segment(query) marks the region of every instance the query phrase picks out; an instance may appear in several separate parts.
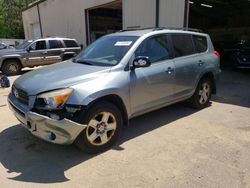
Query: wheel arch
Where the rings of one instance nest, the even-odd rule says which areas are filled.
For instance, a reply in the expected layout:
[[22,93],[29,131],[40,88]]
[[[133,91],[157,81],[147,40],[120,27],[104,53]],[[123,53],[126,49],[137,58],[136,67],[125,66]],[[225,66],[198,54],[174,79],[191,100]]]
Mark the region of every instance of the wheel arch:
[[19,63],[23,69],[23,65],[21,59],[18,57],[7,57],[2,60],[2,63],[1,68],[4,64],[5,62],[6,64],[6,61],[14,60],[18,62],[19,62]]
[[104,101],[112,103],[114,105],[119,109],[120,109],[125,126],[126,125],[130,124],[129,123],[128,113],[125,105],[121,97],[115,94],[111,94],[109,95],[103,96],[99,98],[98,98],[91,102],[88,106],[88,108],[92,108],[90,107],[101,101]]
[[213,73],[213,72],[210,71],[205,73],[200,77],[199,82],[203,79],[206,78],[210,79],[212,83],[212,94],[216,94],[217,93],[217,89],[216,84],[215,77]]

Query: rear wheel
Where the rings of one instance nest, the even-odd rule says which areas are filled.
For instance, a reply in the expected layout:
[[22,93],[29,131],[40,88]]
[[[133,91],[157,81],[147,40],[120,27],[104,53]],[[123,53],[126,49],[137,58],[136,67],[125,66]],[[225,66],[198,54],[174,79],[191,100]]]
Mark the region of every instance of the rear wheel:
[[190,102],[191,106],[197,109],[202,109],[208,106],[209,103],[212,95],[212,83],[210,79],[208,78],[203,78],[199,83],[197,88],[194,94],[190,100]]
[[19,75],[21,73],[21,69],[22,67],[19,61],[17,60],[7,60],[3,63],[2,70],[5,75],[10,76]]
[[121,113],[117,107],[111,103],[105,102],[100,102],[92,107],[89,111],[83,114],[79,114],[80,120],[81,123],[87,125],[87,126],[78,137],[74,143],[82,150],[87,153],[96,153],[101,152],[107,149],[112,146],[119,136],[123,124],[122,117]]

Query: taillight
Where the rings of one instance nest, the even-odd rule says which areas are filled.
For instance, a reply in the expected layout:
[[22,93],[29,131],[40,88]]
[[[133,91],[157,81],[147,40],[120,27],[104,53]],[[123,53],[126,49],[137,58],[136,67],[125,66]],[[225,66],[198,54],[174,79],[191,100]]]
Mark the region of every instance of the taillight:
[[214,52],[215,56],[219,59],[220,59],[220,55],[219,52],[215,51]]

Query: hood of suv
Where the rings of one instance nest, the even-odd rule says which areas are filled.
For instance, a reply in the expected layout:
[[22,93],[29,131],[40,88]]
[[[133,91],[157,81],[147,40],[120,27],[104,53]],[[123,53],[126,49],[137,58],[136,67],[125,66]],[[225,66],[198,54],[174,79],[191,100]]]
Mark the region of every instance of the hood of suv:
[[6,49],[0,50],[0,56],[6,55],[17,54],[26,52],[26,50],[25,49],[21,49],[9,48],[11,49]]
[[110,71],[111,67],[106,67],[86,65],[77,63],[73,63],[72,61],[68,61],[56,64],[55,64],[29,72],[23,75],[18,79],[14,83],[15,87],[24,91],[28,93],[28,95],[36,95],[40,93],[48,91],[57,89],[66,88],[85,81],[89,81],[96,78],[100,78],[100,76],[104,76]]

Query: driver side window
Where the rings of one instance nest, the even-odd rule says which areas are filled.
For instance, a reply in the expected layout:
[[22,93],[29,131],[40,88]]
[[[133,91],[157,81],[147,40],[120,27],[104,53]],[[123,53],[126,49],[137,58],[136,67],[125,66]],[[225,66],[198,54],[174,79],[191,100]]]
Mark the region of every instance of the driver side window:
[[45,50],[46,48],[46,41],[39,41],[37,42],[36,42],[30,46],[30,50]]
[[139,46],[135,53],[135,57],[142,56],[148,56],[152,64],[159,61],[166,60],[170,58],[170,54],[169,47],[167,39],[167,35],[159,35],[147,39]]

